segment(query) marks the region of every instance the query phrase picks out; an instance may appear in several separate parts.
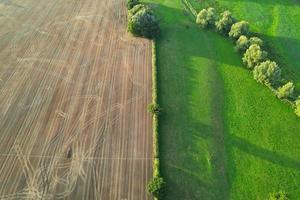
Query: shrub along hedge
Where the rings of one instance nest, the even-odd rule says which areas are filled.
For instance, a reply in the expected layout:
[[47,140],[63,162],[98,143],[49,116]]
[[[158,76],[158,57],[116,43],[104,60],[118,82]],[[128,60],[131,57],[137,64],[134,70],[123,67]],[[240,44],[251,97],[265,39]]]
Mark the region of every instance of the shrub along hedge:
[[284,99],[295,107],[295,113],[300,117],[300,95],[296,101],[294,92],[295,88],[293,83],[285,81],[281,76],[281,69],[276,62],[268,60],[268,53],[262,49],[264,43],[260,38],[256,37],[248,37],[250,34],[250,27],[248,22],[244,21],[240,21],[236,22],[236,19],[232,16],[231,12],[227,10],[222,13],[218,18],[215,9],[210,7],[206,9],[201,10],[196,17],[196,23],[200,25],[203,28],[213,28],[217,31],[235,40],[235,50],[243,54],[242,60],[245,64],[247,68],[253,70],[253,76],[256,81],[260,83],[264,84],[270,88],[275,94],[279,99]]

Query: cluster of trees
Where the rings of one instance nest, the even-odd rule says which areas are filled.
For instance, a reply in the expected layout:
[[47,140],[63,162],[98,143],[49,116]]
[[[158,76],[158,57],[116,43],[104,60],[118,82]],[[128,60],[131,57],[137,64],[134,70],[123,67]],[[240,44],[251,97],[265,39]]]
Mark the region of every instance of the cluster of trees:
[[287,81],[282,78],[282,73],[281,69],[277,64],[277,63],[268,59],[268,54],[264,49],[263,51],[264,44],[263,40],[257,37],[250,37],[250,27],[248,22],[244,21],[238,21],[232,16],[231,12],[227,10],[218,15],[215,9],[210,7],[211,8],[204,9],[199,12],[196,18],[196,23],[203,28],[212,28],[224,35],[228,36],[234,40],[236,44],[234,49],[239,52],[243,55],[242,59],[247,68],[253,71],[253,78],[258,82],[266,85],[274,91],[279,99],[285,99],[291,102],[294,102],[295,108],[296,106],[295,113],[300,117],[300,95],[296,101],[295,89],[294,85],[292,81]]
[[153,10],[149,7],[145,5],[140,3],[139,0],[127,0],[128,16],[128,22],[127,27],[128,31],[132,33],[134,36],[143,37],[151,39],[154,39],[158,37],[160,33],[159,22],[157,18],[154,14]]

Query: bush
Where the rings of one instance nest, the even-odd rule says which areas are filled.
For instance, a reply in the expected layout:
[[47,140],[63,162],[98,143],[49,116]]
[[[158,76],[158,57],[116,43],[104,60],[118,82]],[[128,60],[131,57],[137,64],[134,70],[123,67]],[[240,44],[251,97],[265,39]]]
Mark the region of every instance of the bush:
[[235,50],[237,51],[244,52],[252,45],[255,44],[261,47],[262,45],[263,47],[263,42],[260,38],[256,37],[251,37],[249,40],[245,35],[241,35],[237,41],[236,42]]
[[159,198],[163,197],[165,190],[166,184],[162,177],[157,176],[153,178],[147,186],[147,189],[148,193],[153,195],[154,197]]
[[232,25],[230,30],[229,35],[230,37],[235,39],[240,37],[242,35],[248,35],[249,33],[249,23],[245,21],[239,21],[241,22],[237,22]]
[[260,38],[256,37],[251,37],[249,40],[249,45],[257,44],[258,45],[261,47],[263,46],[263,42]]
[[244,52],[249,48],[249,39],[245,36],[243,35],[242,34],[236,42],[235,50],[237,51]]
[[128,18],[129,18],[128,23],[128,31],[132,33],[133,35],[147,38],[151,39],[156,38],[159,36],[160,32],[159,24],[157,19],[154,15],[152,11],[147,7],[142,5],[136,5],[129,11]]
[[266,60],[267,54],[267,52],[262,50],[260,46],[256,44],[253,44],[247,49],[243,57],[243,61],[247,66],[250,69],[252,69],[261,62],[264,62],[262,61]]
[[298,114],[296,115],[300,117],[300,97],[299,95],[298,100],[295,101],[295,107],[296,105],[295,113]]
[[148,109],[147,109],[149,113],[154,114],[152,115],[156,114],[157,114],[157,115],[161,113],[161,109],[162,110],[158,104],[154,103],[148,105]]
[[216,23],[216,28],[218,31],[227,35],[229,32],[231,28],[231,27],[235,22],[236,21],[232,15],[231,12],[226,10],[222,14],[221,12],[220,18]]
[[277,94],[278,98],[282,99],[285,98],[289,98],[293,96],[294,92],[294,87],[295,89],[293,82],[289,82],[287,83],[281,87],[279,89],[278,87]]
[[280,192],[272,193],[270,194],[268,200],[289,200],[287,193],[282,191],[278,191]]
[[214,25],[216,20],[216,13],[214,8],[207,8],[209,9],[204,9],[199,12],[196,19],[196,23],[200,25],[203,28],[209,27]]
[[136,5],[140,4],[139,0],[127,0],[127,8],[130,9],[131,9]]
[[276,63],[268,60],[255,67],[253,72],[254,76],[254,79],[261,83],[268,85],[275,85],[280,81],[281,77],[281,70]]

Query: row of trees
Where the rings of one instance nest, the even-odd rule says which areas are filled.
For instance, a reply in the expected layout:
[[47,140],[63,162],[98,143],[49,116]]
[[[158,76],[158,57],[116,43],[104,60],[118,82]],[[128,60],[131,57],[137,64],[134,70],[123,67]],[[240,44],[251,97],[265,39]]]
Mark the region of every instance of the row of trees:
[[128,22],[127,27],[128,31],[132,33],[134,36],[143,37],[151,39],[159,38],[158,37],[160,34],[159,22],[152,9],[144,4],[140,4],[139,0],[128,0],[127,2],[128,14]]
[[243,55],[242,59],[247,68],[253,71],[253,75],[254,79],[258,82],[266,85],[274,91],[279,99],[285,99],[291,102],[295,105],[295,113],[300,117],[300,96],[296,98],[294,85],[292,81],[287,81],[282,78],[282,72],[281,68],[277,64],[277,63],[268,59],[268,54],[263,48],[264,44],[263,40],[257,37],[251,37],[249,23],[245,21],[237,21],[232,15],[230,11],[226,11],[222,12],[219,16],[214,8],[208,8],[200,11],[196,18],[196,23],[203,28],[212,28],[216,30],[222,34],[231,38],[236,41],[235,50],[239,52]]

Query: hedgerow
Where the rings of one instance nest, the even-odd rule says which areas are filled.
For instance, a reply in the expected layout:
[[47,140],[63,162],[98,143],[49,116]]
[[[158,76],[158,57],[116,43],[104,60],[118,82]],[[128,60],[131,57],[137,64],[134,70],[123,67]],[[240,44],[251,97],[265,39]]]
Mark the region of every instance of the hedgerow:
[[[295,95],[294,92],[295,88],[292,82],[287,83],[280,87],[282,80],[281,68],[273,61],[268,60],[268,53],[263,48],[264,44],[263,40],[257,37],[251,37],[250,28],[249,23],[245,21],[240,21],[236,22],[236,19],[232,16],[231,12],[227,10],[221,13],[219,17],[216,17],[216,10],[212,7],[205,9],[201,10],[196,17],[196,23],[200,25],[203,29],[208,27],[213,28],[219,32],[235,40],[235,50],[243,54],[242,61],[246,64],[247,68],[253,70],[253,76],[256,81],[264,84],[268,86],[275,94],[279,99],[284,99],[292,105],[295,105],[295,113],[300,117],[300,98],[294,102],[293,101]],[[195,10],[194,8],[191,10]]]

